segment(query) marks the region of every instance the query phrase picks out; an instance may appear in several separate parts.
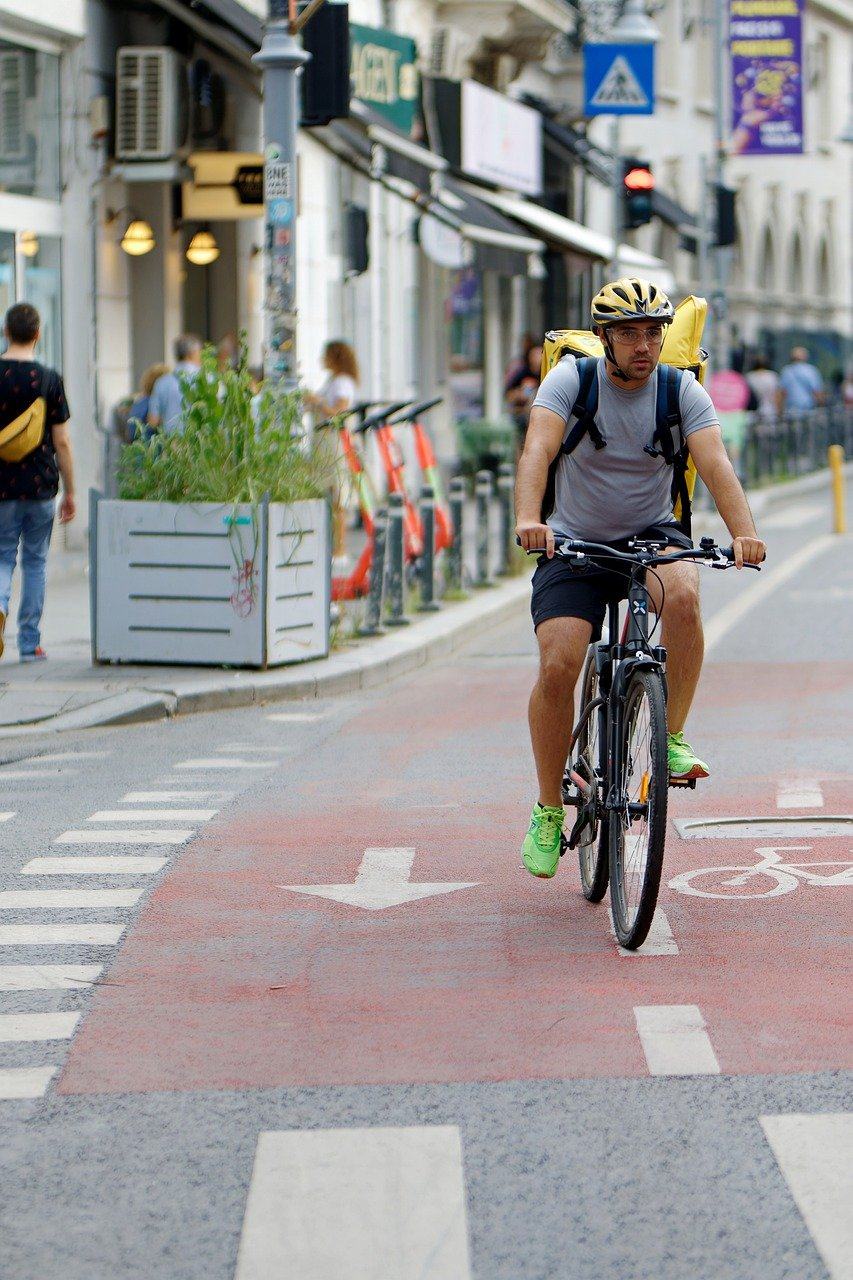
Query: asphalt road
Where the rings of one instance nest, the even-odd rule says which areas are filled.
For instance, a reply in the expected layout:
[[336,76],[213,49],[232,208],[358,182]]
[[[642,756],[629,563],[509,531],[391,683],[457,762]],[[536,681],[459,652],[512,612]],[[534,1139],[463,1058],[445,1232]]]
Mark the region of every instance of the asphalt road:
[[[518,854],[534,793],[524,710],[536,660],[526,617],[481,637],[452,659],[371,692],[307,704],[199,715],[175,722],[54,737],[7,749],[0,775],[0,1275],[7,1280],[600,1280],[840,1280],[852,1276],[850,1024],[851,825],[819,821],[850,814],[853,582],[849,539],[827,538],[820,497],[781,507],[764,524],[772,555],[765,574],[704,573],[710,653],[688,736],[714,772],[694,793],[672,793],[667,865],[653,944],[635,957],[618,953],[605,908],[586,905],[569,858],[551,883],[524,874]],[[764,826],[680,828],[675,821],[762,819]]]

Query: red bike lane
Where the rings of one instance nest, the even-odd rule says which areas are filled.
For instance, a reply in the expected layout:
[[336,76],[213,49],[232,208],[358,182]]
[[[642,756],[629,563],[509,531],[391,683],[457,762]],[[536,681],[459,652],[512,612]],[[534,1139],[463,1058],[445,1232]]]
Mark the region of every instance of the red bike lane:
[[[576,861],[569,853],[553,882],[534,881],[520,867],[519,849],[530,801],[524,710],[531,677],[529,662],[495,661],[436,668],[368,703],[325,748],[282,775],[279,800],[226,813],[183,851],[130,932],[74,1043],[58,1088],[65,1094],[88,1093],[645,1076],[649,1071],[637,1031],[635,1007],[698,1005],[723,1074],[809,1072],[853,1066],[847,1018],[846,940],[851,922],[850,887],[800,881],[782,896],[725,899],[687,895],[668,883],[692,869],[756,865],[759,847],[799,846],[783,857],[793,862],[839,862],[849,857],[850,839],[838,836],[682,839],[671,823],[660,905],[676,944],[677,954],[621,955],[610,934],[606,903],[592,908],[580,895]],[[791,735],[791,773],[805,709],[828,705],[841,664],[815,664],[793,696],[789,671],[750,664],[709,664],[696,716],[714,750],[721,751],[734,722],[748,744],[770,730],[779,742]],[[354,885],[366,850],[414,850],[411,883],[472,882],[468,886],[379,909],[295,892],[286,886]],[[671,818],[796,817],[799,810],[778,808],[779,767],[671,795]],[[822,778],[823,815],[843,813],[848,786],[843,778]]]

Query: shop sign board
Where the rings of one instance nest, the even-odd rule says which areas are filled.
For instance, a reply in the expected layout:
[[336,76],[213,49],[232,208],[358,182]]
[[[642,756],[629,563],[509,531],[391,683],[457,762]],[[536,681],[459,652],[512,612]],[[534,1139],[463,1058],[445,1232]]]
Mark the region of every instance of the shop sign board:
[[616,115],[652,115],[655,109],[654,82],[654,46],[637,44],[592,43],[584,45],[584,114],[591,117],[601,114]]
[[542,187],[542,118],[539,112],[477,82],[466,80],[461,85],[461,167],[468,174],[506,188],[530,195],[540,194]]
[[802,56],[802,17],[804,0],[729,0],[729,37],[732,113],[729,153],[735,155],[761,155],[802,154],[804,149]]
[[195,152],[188,157],[188,163],[193,172],[193,181],[182,185],[182,211],[184,219],[192,221],[229,221],[263,216],[263,156],[255,153],[237,152]]
[[350,23],[350,74],[352,95],[386,118],[394,127],[407,135],[412,134],[417,115],[419,92],[419,75],[417,67],[417,47],[414,40],[382,28],[373,28]]

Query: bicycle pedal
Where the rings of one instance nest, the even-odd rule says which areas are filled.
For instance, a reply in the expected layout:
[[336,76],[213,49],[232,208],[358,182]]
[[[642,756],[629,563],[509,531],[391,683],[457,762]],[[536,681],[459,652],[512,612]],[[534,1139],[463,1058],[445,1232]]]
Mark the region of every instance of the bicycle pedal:
[[560,839],[560,853],[559,855],[561,858],[570,846],[569,842],[566,837],[565,833],[561,832]]

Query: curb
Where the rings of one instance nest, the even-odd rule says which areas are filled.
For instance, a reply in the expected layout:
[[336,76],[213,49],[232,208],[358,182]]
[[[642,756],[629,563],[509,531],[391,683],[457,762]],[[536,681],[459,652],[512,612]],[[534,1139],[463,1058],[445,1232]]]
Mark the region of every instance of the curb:
[[104,697],[87,707],[21,725],[0,727],[0,741],[48,733],[154,721],[198,712],[312,698],[373,688],[452,652],[478,631],[500,625],[515,615],[530,593],[530,576],[526,574],[475,593],[471,599],[446,607],[446,611],[423,618],[410,627],[365,642],[356,648],[336,653],[324,661],[324,670],[312,673],[307,665],[260,672],[238,672],[179,683],[169,687],[132,690]]

